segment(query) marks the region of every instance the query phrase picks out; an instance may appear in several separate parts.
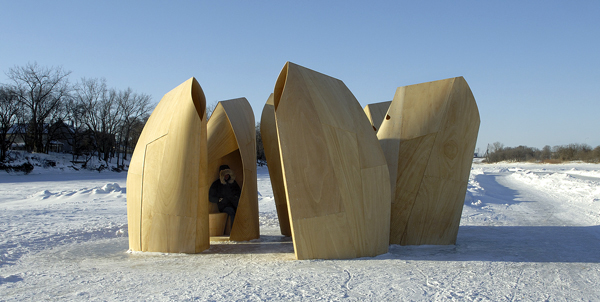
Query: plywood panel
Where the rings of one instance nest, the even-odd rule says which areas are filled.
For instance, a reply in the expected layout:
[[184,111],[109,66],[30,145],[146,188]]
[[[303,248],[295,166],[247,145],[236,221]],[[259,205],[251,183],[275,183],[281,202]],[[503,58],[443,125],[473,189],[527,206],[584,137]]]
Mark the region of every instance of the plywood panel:
[[205,206],[207,202],[210,185],[208,177],[208,154],[207,145],[202,138],[207,138],[207,121],[206,112],[203,112],[202,125],[200,129],[200,142],[198,150],[198,154],[196,154],[199,163],[198,172],[198,194],[195,198],[198,205],[196,211],[196,237],[202,240],[196,239],[195,242],[195,252],[198,253],[208,248],[210,244],[209,241],[209,221],[208,217],[209,209]]
[[397,178],[394,187],[396,188],[392,204],[392,210],[391,224],[395,226],[390,229],[390,238],[397,238],[402,237],[404,233],[422,183],[420,180],[423,179],[427,165],[430,159],[431,150],[435,141],[436,135],[435,133],[404,141],[399,145],[397,158],[403,159],[397,161],[396,170],[403,173],[402,177]]
[[206,124],[205,107],[206,103],[203,91],[195,79],[191,78],[168,93],[162,98],[146,124],[136,146],[129,168],[127,183],[127,201],[130,243],[130,249],[137,251],[196,253],[209,248],[207,195],[205,175],[206,159]]
[[455,244],[459,224],[480,121],[476,103],[469,87],[463,77],[449,79],[402,87],[398,88],[395,96],[377,135],[386,156],[390,173],[390,180],[393,199],[392,204],[390,231],[390,243],[407,245],[424,244]]
[[391,101],[375,103],[365,106],[364,110],[367,117],[373,126],[373,130],[377,132],[380,128],[381,124],[385,117],[391,103]]
[[[210,118],[207,126],[208,148],[212,156],[210,159],[219,158],[234,151],[239,149],[235,135],[229,121],[227,114],[225,114],[224,109],[218,103]],[[214,173],[218,175],[218,171]]]
[[400,244],[405,245],[444,245],[455,244],[462,211],[462,206],[456,206],[459,204],[463,205],[468,183],[464,182],[438,178],[429,176],[425,176],[422,181],[421,188],[417,196],[408,221],[404,235]]
[[375,256],[373,255],[361,255],[357,250],[349,232],[347,218],[345,213],[334,214],[298,220],[294,220],[292,223],[293,240],[295,253],[298,260],[311,259],[348,259],[366,256]]
[[[166,229],[162,230],[156,229],[156,226],[165,228],[167,222],[162,219],[164,217],[157,215],[154,209],[160,206],[156,192],[157,191],[155,185],[160,182],[160,175],[165,146],[167,142],[167,134],[166,134],[147,144],[144,157],[142,185],[142,194],[143,200],[141,204],[143,205],[141,214],[142,218],[141,222],[142,246],[142,251],[164,251],[168,252],[168,241]],[[152,234],[153,238],[149,239]],[[157,219],[153,219],[155,215]],[[152,243],[152,247],[148,246]]]
[[[381,218],[381,208],[371,206],[368,204],[373,196],[386,196],[390,195],[390,188],[386,182],[362,182],[363,205],[360,207],[363,211],[354,211],[355,215],[360,215],[359,220],[364,220],[365,232],[371,236],[368,241],[383,242],[389,242],[390,221]],[[365,169],[361,169],[361,177],[364,179],[385,179],[389,176],[387,167],[383,165],[378,166]],[[387,252],[387,245],[377,245],[366,242],[364,246],[364,253],[370,255],[379,255]],[[385,203],[388,209],[390,207]]]
[[250,105],[245,97],[219,102],[211,116],[207,126],[208,138],[208,156],[209,160],[208,173],[214,176],[208,181],[211,183],[218,178],[218,169],[220,165],[229,165],[236,175],[236,180],[241,189],[240,201],[237,209],[234,223],[230,235],[230,240],[239,241],[245,241],[260,238],[258,215],[257,176],[256,165],[256,138],[254,114]]
[[479,115],[475,100],[464,78],[456,78],[453,85],[449,92],[446,113],[441,121],[441,127],[435,143],[438,148],[432,149],[432,164],[428,166],[427,175],[460,181],[467,181],[469,175],[479,127]]
[[285,193],[279,148],[276,126],[274,104],[273,106],[274,97],[271,93],[262,111],[260,129],[262,141],[269,172],[280,228],[281,234],[287,236],[291,236],[291,231]]
[[284,67],[276,83],[273,102],[275,113],[284,184],[296,257],[300,259],[333,259],[372,256],[387,252],[389,237],[390,192],[388,171],[384,155],[370,123],[360,105],[346,86],[339,80],[289,62]]

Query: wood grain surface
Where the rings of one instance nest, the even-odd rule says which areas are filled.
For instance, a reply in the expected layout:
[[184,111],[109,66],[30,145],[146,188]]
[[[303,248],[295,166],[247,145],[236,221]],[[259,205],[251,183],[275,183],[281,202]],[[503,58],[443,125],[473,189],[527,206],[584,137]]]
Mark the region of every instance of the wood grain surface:
[[230,240],[237,241],[245,241],[260,238],[258,213],[257,177],[256,162],[256,138],[254,114],[250,105],[245,97],[219,102],[212,114],[207,124],[208,139],[207,143],[208,149],[208,173],[211,182],[219,178],[219,165],[229,165],[236,175],[236,180],[241,189],[241,193],[233,227],[230,234]]
[[390,189],[388,172],[385,157],[371,125],[359,103],[342,81],[289,62],[284,67],[276,83],[273,102],[275,113],[283,175],[295,252],[297,259],[340,259],[379,255],[387,252],[389,240]]
[[208,223],[208,190],[206,176],[207,157],[206,140],[206,117],[205,113],[206,103],[203,91],[198,83],[193,77],[163,96],[144,127],[131,159],[127,180],[127,206],[130,250],[138,251],[188,253],[197,253],[209,248]]
[[263,109],[261,117],[260,131],[266,159],[277,212],[281,234],[285,236],[292,236],[291,231],[283,176],[281,162],[275,117],[274,104],[274,97],[271,93]]
[[364,110],[367,117],[371,123],[375,132],[379,130],[382,123],[385,117],[391,103],[391,100],[386,102],[375,103],[365,106]]
[[392,200],[390,238],[390,243],[406,245],[439,244],[444,245],[455,244],[480,122],[477,106],[473,95],[466,81],[461,77],[399,87],[377,134],[386,157],[389,169]]

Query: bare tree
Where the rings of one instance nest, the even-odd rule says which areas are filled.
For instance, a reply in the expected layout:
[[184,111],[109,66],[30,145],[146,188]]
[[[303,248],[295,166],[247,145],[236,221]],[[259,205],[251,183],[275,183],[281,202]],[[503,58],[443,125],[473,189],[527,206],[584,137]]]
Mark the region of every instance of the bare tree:
[[549,145],[545,145],[542,150],[540,155],[540,159],[543,160],[548,160],[552,158],[552,153],[551,148]]
[[592,162],[599,163],[600,161],[600,146],[598,146],[592,151],[593,153],[593,157]]
[[487,149],[485,154],[486,160],[486,162],[496,162],[501,160],[500,157],[500,152],[504,147],[503,143],[498,142],[494,142],[492,145],[488,144]]
[[210,119],[210,118],[212,114],[216,108],[218,104],[218,102],[216,101],[209,104],[206,106],[206,110],[207,120]]
[[106,80],[97,78],[87,79],[83,78],[77,86],[75,97],[77,102],[80,102],[84,108],[84,121],[89,130],[93,133],[94,140],[94,144],[98,153],[98,158],[107,162],[109,160],[116,144],[116,137],[120,119],[117,100],[118,93],[113,89],[108,89],[106,85]]
[[143,129],[150,115],[151,114],[147,114],[135,120],[134,121],[130,131],[129,132],[128,140],[129,142],[129,149],[132,153],[135,148],[140,136]]
[[117,91],[113,89],[110,89],[105,98],[103,98],[102,102],[96,104],[95,117],[95,121],[94,126],[89,128],[94,132],[99,153],[103,155],[98,157],[106,162],[114,155],[114,149],[116,146],[116,138],[121,118],[118,110],[117,95]]
[[[91,154],[91,144],[89,132],[87,130],[85,122],[86,106],[76,94],[80,91],[76,89],[75,97],[69,100],[66,105],[67,116],[66,120],[68,120],[73,132],[71,138],[68,142],[71,146],[72,160],[77,161],[79,157],[85,153]],[[90,157],[90,155],[86,160],[86,164]]]
[[47,118],[48,122],[47,126],[44,131],[46,136],[44,148],[43,152],[48,153],[53,142],[61,140],[62,141],[67,141],[70,137],[70,130],[67,125],[64,121],[68,118],[67,104],[72,100],[72,94],[69,94],[58,106]]
[[504,144],[503,144],[499,142],[494,142],[492,145],[492,152],[496,152],[500,151],[504,148]]
[[260,124],[258,121],[255,126],[256,140],[257,163],[257,165],[263,166],[266,162],[266,157],[264,152],[264,148],[262,140],[262,138],[260,130]]
[[[107,94],[106,80],[104,79],[91,78],[91,79],[82,78],[76,85],[73,101],[71,105],[71,113],[73,116],[73,123],[81,123],[80,128],[86,128],[90,132],[92,141],[88,142],[90,149],[94,148],[94,151],[98,151],[98,138],[94,129],[100,129],[99,123],[97,119],[95,111],[98,103],[103,102],[103,100]],[[86,162],[90,159],[91,158],[87,158]]]
[[14,141],[16,134],[9,135],[9,131],[13,126],[18,127],[17,122],[20,115],[20,106],[14,93],[7,87],[0,86],[0,162],[3,162],[6,158],[8,150]]
[[7,76],[13,83],[11,88],[15,93],[17,99],[23,106],[26,111],[27,117],[29,121],[28,138],[28,150],[35,152],[45,152],[45,144],[48,140],[44,141],[44,128],[46,123],[51,123],[51,117],[57,111],[64,100],[68,97],[71,90],[68,80],[69,71],[65,71],[60,67],[42,67],[35,63],[30,63],[25,66],[16,66],[8,70]]
[[[127,90],[121,91],[118,94],[117,101],[121,119],[120,124],[119,142],[118,146],[124,146],[124,150],[122,159],[126,161],[130,142],[131,133],[133,128],[144,116],[148,115],[151,106],[149,106],[151,97],[149,95],[133,93],[129,87]],[[119,161],[117,158],[117,165],[119,165]]]

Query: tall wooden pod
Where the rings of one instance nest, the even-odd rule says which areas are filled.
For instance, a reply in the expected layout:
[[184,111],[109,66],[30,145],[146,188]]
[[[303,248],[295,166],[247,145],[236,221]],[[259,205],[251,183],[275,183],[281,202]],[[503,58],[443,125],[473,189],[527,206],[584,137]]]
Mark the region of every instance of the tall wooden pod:
[[208,217],[208,189],[205,170],[207,166],[205,96],[199,84],[193,77],[169,92],[162,98],[145,125],[132,156],[127,177],[127,204],[129,239],[129,249],[136,251],[190,253],[197,253],[209,248]]
[[275,113],[273,104],[274,98],[272,93],[268,99],[263,109],[261,117],[260,132],[268,167],[271,184],[275,201],[281,234],[287,236],[292,236],[290,227],[288,210],[282,171],[281,162],[275,117]]
[[391,103],[391,101],[386,101],[388,102],[383,102],[371,104],[365,106],[364,111],[372,126],[374,131],[377,132],[380,128],[382,122],[385,117]]
[[444,245],[455,244],[467,187],[469,175],[480,123],[479,113],[473,94],[463,76],[398,88],[385,118],[377,135],[386,156],[389,169],[392,195],[392,206],[390,236],[390,244],[415,245]]
[[[215,180],[219,179],[219,167],[226,164],[234,171],[236,180],[241,189],[241,194],[233,226],[230,233],[229,239],[235,241],[245,241],[259,238],[258,199],[257,188],[256,153],[256,138],[254,114],[250,105],[244,97],[220,102],[212,113],[207,126],[208,144],[208,165],[209,185]],[[212,204],[210,212],[218,212],[216,205]]]
[[274,92],[274,104],[284,182],[296,259],[343,259],[377,255],[388,252],[389,237],[390,192],[388,171],[384,155],[370,124],[357,100],[342,81],[289,62],[288,61],[279,75]]

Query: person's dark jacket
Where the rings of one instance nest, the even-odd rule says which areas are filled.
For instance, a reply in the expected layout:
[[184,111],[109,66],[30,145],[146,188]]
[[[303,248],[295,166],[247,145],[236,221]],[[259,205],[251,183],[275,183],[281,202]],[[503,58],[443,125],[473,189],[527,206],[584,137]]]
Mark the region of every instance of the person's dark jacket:
[[[212,184],[209,190],[209,201],[213,203],[217,203],[219,211],[222,212],[225,208],[230,207],[235,211],[237,209],[241,192],[241,190],[239,186],[235,180],[235,174],[227,165],[223,165],[220,169],[219,175],[219,179],[215,180]],[[226,175],[230,176],[229,180],[225,181]]]

